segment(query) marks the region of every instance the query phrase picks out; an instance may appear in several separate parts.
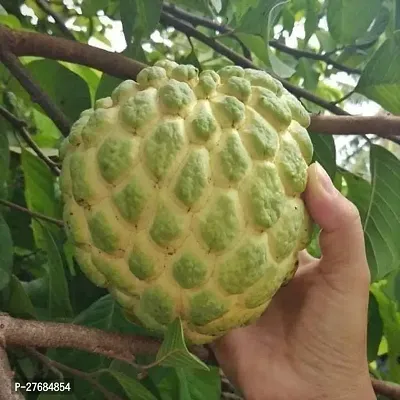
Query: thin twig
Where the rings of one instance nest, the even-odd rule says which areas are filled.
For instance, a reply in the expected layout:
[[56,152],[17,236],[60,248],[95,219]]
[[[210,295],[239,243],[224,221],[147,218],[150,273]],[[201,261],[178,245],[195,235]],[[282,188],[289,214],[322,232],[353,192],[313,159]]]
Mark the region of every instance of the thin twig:
[[332,102],[332,104],[336,105],[341,103],[348,99],[350,97],[354,94],[355,90],[354,89],[350,91],[345,95],[338,100]]
[[37,212],[32,211],[26,208],[16,204],[3,199],[0,199],[0,204],[4,205],[5,206],[25,213],[30,215],[31,217],[46,221],[59,226],[63,228],[64,224],[63,221],[41,214]]
[[338,70],[340,70],[349,74],[361,74],[362,72],[359,68],[352,68],[344,65],[336,61],[331,58],[326,54],[320,54],[309,51],[301,50],[289,47],[283,44],[276,40],[271,40],[269,43],[270,46],[275,48],[287,54],[291,55],[296,58],[306,58],[319,61],[322,61]]
[[0,343],[0,400],[22,400],[24,398],[20,392],[15,392],[13,383],[14,379],[14,373],[11,369],[8,358],[7,353],[4,347]]
[[371,378],[372,385],[375,392],[375,393],[386,397],[392,400],[400,400],[400,385],[391,382],[383,381],[373,378]]
[[[360,74],[361,70],[354,68],[348,67],[330,58],[328,54],[318,54],[313,52],[295,49],[289,47],[275,40],[270,40],[269,43],[270,46],[295,57],[296,58],[305,58],[322,61],[330,65],[339,70],[352,74]],[[226,25],[220,24],[208,18],[192,14],[174,5],[164,4],[163,9],[165,11],[189,22],[195,26],[200,25],[231,36],[235,33],[234,29]]]
[[38,359],[42,363],[50,369],[55,369],[59,370],[64,371],[69,374],[80,378],[87,381],[93,386],[100,392],[102,393],[104,397],[108,400],[122,400],[119,396],[107,390],[104,386],[100,384],[94,376],[90,373],[89,373],[69,367],[66,365],[51,359],[36,350],[32,348],[27,348],[27,352]]
[[37,5],[47,14],[53,18],[56,24],[59,29],[64,35],[67,38],[71,40],[76,40],[76,39],[72,33],[66,26],[64,22],[62,17],[56,12],[53,10],[47,0],[36,0]]
[[[220,54],[225,56],[237,65],[247,68],[260,69],[260,68],[246,58],[235,52],[228,47],[220,43],[199,31],[187,23],[182,21],[167,13],[163,12],[161,16],[161,21],[173,27],[177,30],[188,35],[189,35],[207,45],[216,51]],[[325,100],[304,89],[292,84],[284,79],[281,78],[271,71],[270,74],[280,81],[287,90],[298,97],[303,98],[324,108],[335,114],[342,115],[349,115],[349,113]]]
[[46,156],[39,147],[34,141],[30,135],[27,129],[27,125],[25,121],[19,119],[5,108],[0,105],[0,113],[12,126],[16,128],[27,143],[35,152],[40,159],[45,162],[46,165],[51,169],[54,174],[58,176],[61,173],[56,163]]
[[[28,92],[34,102],[40,105],[41,107],[52,120],[64,136],[67,136],[70,130],[71,123],[64,114],[52,100],[40,87],[34,80],[30,73],[23,66],[15,55],[8,50],[0,48],[0,59],[11,73],[19,82],[24,89]],[[1,42],[1,36],[0,38],[0,44]]]

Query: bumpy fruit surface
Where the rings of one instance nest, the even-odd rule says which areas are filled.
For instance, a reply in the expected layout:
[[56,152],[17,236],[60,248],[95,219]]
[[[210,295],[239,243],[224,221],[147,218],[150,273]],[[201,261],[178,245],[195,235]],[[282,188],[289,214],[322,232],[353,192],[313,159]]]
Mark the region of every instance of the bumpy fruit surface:
[[209,343],[234,327],[247,325],[259,317],[282,284],[293,275],[298,251],[306,247],[310,238],[311,222],[300,196],[306,187],[308,165],[311,161],[313,149],[308,133],[309,115],[298,100],[283,88],[279,82],[264,72],[232,66],[220,70],[199,72],[194,66],[162,61],[138,73],[137,82],[130,80],[121,83],[109,97],[97,101],[94,108],[83,112],[60,149],[63,164],[60,184],[64,201],[64,217],[69,238],[74,245],[76,259],[83,271],[95,284],[107,288],[121,305],[129,318],[162,335],[169,323],[180,316],[188,343]]

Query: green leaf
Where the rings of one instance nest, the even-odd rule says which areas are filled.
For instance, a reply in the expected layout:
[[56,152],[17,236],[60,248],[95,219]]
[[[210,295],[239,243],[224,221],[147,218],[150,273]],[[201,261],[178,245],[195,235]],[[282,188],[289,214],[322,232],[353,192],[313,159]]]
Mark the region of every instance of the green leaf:
[[10,157],[8,137],[6,132],[0,132],[0,198],[3,195],[8,177],[9,173]]
[[212,367],[210,371],[196,370],[190,370],[179,368],[176,371],[179,379],[181,396],[179,398],[191,400],[201,400],[205,399],[210,400],[219,400],[221,397],[221,389],[219,372],[218,368]]
[[244,43],[245,46],[249,48],[251,52],[263,62],[266,66],[270,66],[268,50],[262,37],[246,33],[240,33],[240,32],[235,35]]
[[160,18],[162,6],[162,0],[154,0],[150,1],[146,0],[120,0],[121,19],[125,37],[128,47],[131,43],[132,36],[138,38],[149,36],[154,30],[158,24]]
[[[208,16],[212,16],[213,14],[211,9],[209,0],[173,0],[168,2],[171,4],[174,4],[198,11],[207,15]],[[241,1],[258,1],[256,0],[238,0]]]
[[13,245],[10,231],[8,226],[1,213],[0,214],[0,291],[4,289],[8,285],[10,281],[13,263]]
[[329,30],[333,38],[338,42],[344,44],[351,44],[364,35],[378,13],[381,5],[381,0],[369,0],[367,5],[364,0],[328,0],[327,19]]
[[400,336],[400,314],[397,310],[396,303],[390,300],[381,289],[379,284],[372,284],[371,290],[379,304],[379,309],[383,323],[383,331],[388,347],[388,358],[389,374],[385,379],[394,381],[395,382],[400,382],[400,363],[398,363],[398,359],[400,356],[400,341],[398,340]]
[[[13,29],[17,29],[20,28],[21,25],[19,20],[18,19],[18,18],[13,15],[4,15],[0,13],[0,25],[4,25],[8,27]],[[1,8],[1,4],[0,6]]]
[[380,314],[379,309],[379,305],[374,295],[371,293],[369,297],[368,316],[367,346],[368,360],[370,362],[374,361],[377,356],[380,343],[382,338],[383,332],[383,323]]
[[314,91],[317,87],[319,79],[320,74],[313,68],[314,63],[310,60],[305,58],[301,58],[298,63],[296,69],[297,74],[305,79],[303,84],[304,88],[310,91]]
[[[56,197],[54,183],[55,180],[52,174],[44,162],[27,150],[22,149],[21,160],[25,183],[25,197],[27,206],[31,210],[54,218],[61,219],[62,215],[61,205]],[[42,225],[36,220],[32,220],[32,228],[37,246],[43,248]],[[49,224],[49,228],[56,239],[60,234],[60,228]]]
[[43,225],[43,233],[45,248],[48,258],[49,291],[49,308],[50,318],[70,318],[73,314],[69,294],[68,286],[63,263],[58,247],[50,231],[48,231]]
[[166,333],[162,344],[156,356],[156,361],[161,365],[174,367],[191,368],[200,369],[209,371],[209,367],[205,364],[197,357],[189,352],[185,343],[181,321],[178,317],[174,322],[170,324]]
[[222,8],[222,1],[220,0],[210,0],[211,3],[217,13],[221,13],[220,12]]
[[269,31],[273,29],[273,25],[276,21],[275,19],[277,15],[272,13],[273,20],[269,18],[271,11],[274,7],[282,2],[282,0],[260,0],[257,6],[249,8],[245,15],[244,15],[235,31],[247,33],[260,36],[265,39],[265,42],[267,42]]
[[396,31],[391,38],[386,40],[374,54],[365,67],[355,90],[360,93],[379,104],[388,111],[396,114],[400,114],[400,31]]
[[356,43],[358,45],[365,45],[370,43],[378,39],[380,35],[384,32],[390,21],[391,16],[391,12],[386,4],[382,4],[382,5],[378,14],[374,21],[372,26],[370,27],[365,35],[359,38],[357,38]]
[[371,175],[371,183],[349,172],[343,174],[348,186],[348,198],[355,203],[359,210],[363,222],[367,255],[372,277],[372,281],[376,281],[384,277],[399,266],[400,250],[398,243],[398,239],[400,235],[400,193],[396,190],[400,185],[400,161],[392,153],[380,146],[372,145],[370,153]]
[[84,0],[81,6],[83,16],[95,16],[97,12],[97,11],[106,9],[109,3],[109,0]]
[[266,36],[266,41],[270,65],[271,65],[273,71],[279,76],[283,78],[289,78],[295,73],[295,69],[294,69],[285,63],[280,59],[276,55],[272,50],[271,46],[268,46],[271,36],[272,29],[275,22],[281,10],[288,1],[284,1],[276,4],[272,7],[269,13],[268,18],[268,28]]
[[33,318],[37,319],[37,314],[35,309],[24,287],[18,278],[14,275],[12,275],[10,280],[7,312],[11,315],[15,317],[27,319]]
[[[210,366],[210,371],[206,371],[195,369],[173,368],[159,368],[158,371],[161,375],[161,379],[153,379],[161,395],[162,400],[174,400],[178,399],[193,400],[201,400],[205,399],[210,400],[219,400],[221,397],[221,381],[219,372],[219,368]],[[149,374],[154,378],[151,374],[155,369],[150,369]]]
[[317,29],[315,33],[317,37],[320,44],[321,48],[324,52],[329,52],[334,51],[337,47],[337,45],[335,41],[332,37],[329,32],[321,29]]
[[37,144],[42,148],[44,147],[51,148],[57,148],[59,142],[62,136],[59,130],[54,123],[48,116],[37,110],[33,108],[32,111],[33,117],[37,131],[36,135],[32,135],[32,137]]
[[394,279],[394,298],[400,305],[400,267]]
[[118,371],[112,370],[111,369],[107,370],[101,371],[102,374],[108,374],[115,378],[121,386],[129,399],[140,400],[157,400],[157,398],[147,389],[138,381],[132,376],[128,376]]
[[328,135],[319,134],[315,133],[310,135],[314,147],[313,162],[317,161],[322,165],[332,179],[335,177],[336,169],[336,151],[335,144],[334,140],[332,136]]
[[[72,122],[78,119],[82,111],[91,107],[90,91],[86,82],[78,75],[58,62],[51,60],[34,60],[25,65],[35,81],[40,83],[41,87]],[[10,89],[14,91],[25,100],[29,100],[29,96],[15,80]]]
[[109,75],[105,74],[103,74],[99,82],[96,92],[95,98],[96,100],[104,98],[109,96],[112,92],[122,81],[121,79],[113,77]]
[[120,333],[135,334],[146,336],[151,336],[151,333],[145,329],[131,322],[126,319],[121,308],[110,295],[105,295],[92,304],[92,305],[82,312],[74,319],[74,323],[94,327],[105,330],[117,329]]
[[318,26],[319,19],[318,15],[319,7],[318,1],[314,0],[307,0],[306,17],[304,25],[305,33],[304,45],[306,45],[311,37],[315,32]]
[[[270,37],[270,29],[266,28],[264,31],[264,36],[260,36],[260,34],[252,34],[245,32],[238,32],[237,35],[242,41],[265,65],[270,67],[276,74],[283,78],[287,78],[293,75],[296,72],[293,68],[286,64],[273,52],[271,47],[267,45]],[[267,26],[272,26],[280,10],[285,3],[280,3],[275,5],[268,11]]]
[[[91,99],[93,104],[97,87],[99,83],[101,77],[101,73],[91,68],[84,66],[76,64],[64,62],[59,62],[63,65],[86,81],[90,92]],[[105,2],[108,3],[108,0]]]

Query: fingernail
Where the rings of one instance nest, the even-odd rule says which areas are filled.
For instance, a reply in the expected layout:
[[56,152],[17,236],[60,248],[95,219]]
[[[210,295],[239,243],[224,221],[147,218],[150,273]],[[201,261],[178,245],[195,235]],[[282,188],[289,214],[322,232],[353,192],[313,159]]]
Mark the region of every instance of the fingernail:
[[332,194],[336,193],[336,189],[331,179],[325,170],[322,166],[322,165],[317,162],[315,162],[316,166],[317,176],[318,182],[322,187],[328,194]]

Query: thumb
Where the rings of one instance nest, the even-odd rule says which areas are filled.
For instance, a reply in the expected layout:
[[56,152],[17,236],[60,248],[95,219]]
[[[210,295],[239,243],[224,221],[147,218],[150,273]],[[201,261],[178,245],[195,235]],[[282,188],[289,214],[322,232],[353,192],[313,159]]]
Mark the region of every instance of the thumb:
[[354,277],[360,279],[363,275],[369,281],[369,271],[366,256],[363,230],[358,210],[355,205],[343,196],[334,186],[329,176],[319,163],[314,163],[309,168],[309,176],[306,190],[304,194],[304,199],[308,210],[313,219],[321,227],[320,240],[320,244],[323,262],[321,264],[324,273],[342,277],[346,280],[350,280]]

